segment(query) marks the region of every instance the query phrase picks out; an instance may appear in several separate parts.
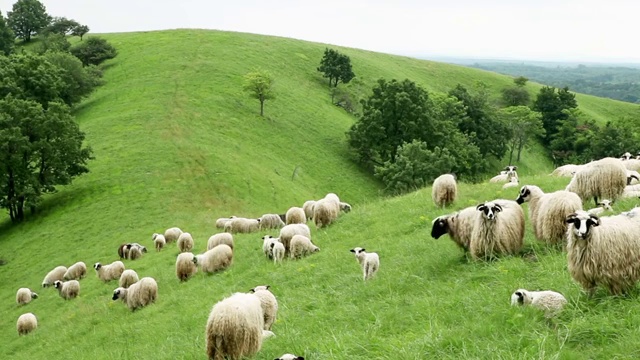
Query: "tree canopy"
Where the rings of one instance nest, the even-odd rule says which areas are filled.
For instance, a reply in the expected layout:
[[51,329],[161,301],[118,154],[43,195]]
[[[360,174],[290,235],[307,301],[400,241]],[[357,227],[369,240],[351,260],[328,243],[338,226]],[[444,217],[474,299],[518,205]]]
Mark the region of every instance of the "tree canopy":
[[6,21],[1,12],[0,13],[0,55],[9,55],[13,51],[15,42],[15,35],[9,26],[8,26]]
[[32,36],[48,26],[52,18],[47,14],[45,6],[37,0],[19,0],[13,4],[12,11],[8,13],[8,24],[15,34],[18,37],[22,39],[26,42],[30,41]]
[[117,51],[106,39],[93,36],[86,40],[72,47],[70,51],[75,56],[80,59],[84,66],[93,65],[98,65],[107,60],[115,58],[117,55]]
[[569,114],[565,110],[575,109],[578,105],[575,99],[575,94],[571,93],[567,87],[557,90],[553,87],[545,86],[538,93],[532,109],[542,114],[543,126],[545,130],[545,136],[542,138],[545,145],[549,145],[554,135],[558,132],[564,121],[568,120]]
[[326,48],[323,57],[317,70],[323,73],[323,76],[329,79],[329,85],[337,88],[338,82],[348,83],[356,76],[352,70],[351,62],[349,57],[334,50]]
[[508,146],[510,154],[509,159],[509,164],[512,164],[514,151],[517,150],[517,156],[516,160],[520,162],[521,151],[530,141],[544,134],[544,129],[542,125],[541,114],[533,111],[528,106],[512,106],[501,109],[499,113],[506,125],[509,131],[509,137]]
[[256,70],[245,75],[243,88],[251,97],[259,100],[260,104],[260,116],[264,116],[264,102],[267,100],[274,99],[275,95],[273,88],[274,80],[272,76],[269,72],[262,70]]

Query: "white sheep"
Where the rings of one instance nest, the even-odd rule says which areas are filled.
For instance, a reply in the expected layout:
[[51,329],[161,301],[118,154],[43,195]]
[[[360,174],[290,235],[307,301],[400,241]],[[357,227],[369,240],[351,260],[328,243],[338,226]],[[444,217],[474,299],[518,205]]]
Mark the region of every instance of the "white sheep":
[[302,235],[294,235],[290,242],[290,258],[293,259],[300,258],[311,254],[320,251],[320,248],[313,244],[311,240],[307,237]]
[[628,160],[632,159],[633,156],[629,152],[625,152],[621,157],[620,159],[623,160]]
[[129,309],[133,311],[137,309],[148,305],[152,303],[157,299],[158,289],[157,282],[152,277],[144,277],[137,282],[133,284],[128,288],[120,287],[114,290],[112,298],[113,301],[120,299],[125,302]]
[[495,200],[476,205],[477,214],[470,241],[470,253],[474,259],[490,259],[496,256],[501,255],[515,254],[522,249],[524,234],[524,214],[521,208],[515,201],[503,200]]
[[80,261],[81,262],[77,262],[68,268],[63,277],[63,280],[78,280],[83,278],[86,274],[87,268],[86,269],[86,264],[84,262]]
[[259,229],[260,220],[258,219],[238,218],[234,218],[226,224],[224,228],[225,232],[236,233],[249,233],[258,231]]
[[336,202],[324,198],[317,201],[313,208],[313,218],[316,228],[321,228],[329,225],[337,219],[340,210],[338,202],[336,206]]
[[313,208],[316,202],[315,200],[309,200],[305,202],[302,207],[305,213],[306,218],[307,220],[311,220],[313,217]]
[[127,244],[126,249],[127,247],[128,258],[132,260],[136,260],[142,257],[143,252],[146,252],[146,248],[141,246],[141,245],[133,243],[129,243],[131,244]]
[[263,214],[259,219],[259,230],[270,229],[276,229],[285,226],[284,222],[278,214]]
[[514,306],[518,305],[527,306],[529,305],[545,312],[546,317],[552,317],[560,312],[567,303],[566,298],[561,294],[557,292],[548,290],[546,291],[529,291],[525,289],[517,289],[511,296],[511,305]]
[[176,261],[176,276],[181,282],[186,281],[197,272],[197,266],[195,262],[195,257],[193,253],[189,252],[185,252],[178,255]]
[[131,244],[126,243],[122,243],[124,244],[119,245],[118,250],[118,254],[120,259],[128,259],[129,257],[129,245]]
[[286,250],[285,249],[284,244],[278,241],[275,241],[270,243],[271,253],[270,251],[272,258],[273,256],[274,263],[280,262],[280,264],[283,260],[285,255]]
[[432,188],[432,199],[435,205],[440,208],[445,207],[452,204],[456,200],[457,194],[457,185],[455,177],[451,174],[443,174],[436,178],[433,183]]
[[285,215],[286,222],[287,226],[289,224],[302,224],[306,223],[306,217],[304,209],[299,207],[292,207],[290,208],[289,208]]
[[627,181],[626,168],[621,160],[613,158],[604,158],[587,164],[579,171],[575,175],[565,190],[576,193],[584,202],[588,199],[593,198],[597,207],[598,202],[598,198],[605,198],[614,201],[623,194]]
[[231,216],[227,218],[218,218],[216,221],[216,225],[215,223],[216,228],[224,229],[226,224],[233,219],[237,217],[235,216]]
[[19,288],[16,294],[16,303],[19,305],[23,305],[27,304],[33,300],[31,299],[35,299],[38,298],[38,294],[32,291],[28,288]]
[[64,266],[57,266],[47,274],[43,280],[42,285],[42,287],[47,287],[52,286],[55,281],[58,280],[63,280],[64,276],[68,269]]
[[179,228],[177,227],[173,227],[168,229],[167,229],[164,234],[165,239],[166,243],[170,243],[178,240],[179,236],[184,232]]
[[309,227],[305,224],[291,224],[287,225],[281,229],[279,237],[279,241],[283,243],[286,250],[287,255],[290,251],[290,242],[294,235],[302,235],[308,237],[306,238],[311,238],[310,231]]
[[177,241],[177,246],[180,252],[189,252],[193,249],[194,243],[193,237],[192,237],[190,233],[186,232],[183,232],[179,237]]
[[463,249],[465,253],[468,252],[471,236],[477,213],[476,207],[472,206],[451,214],[441,216],[433,220],[432,225],[431,236],[435,239],[437,239],[446,233],[459,247]]
[[367,253],[365,249],[360,247],[357,247],[350,250],[350,252],[354,253],[356,258],[358,262],[361,266],[363,271],[363,280],[367,280],[372,278],[377,272],[379,268],[380,264],[379,257],[377,253]]
[[139,280],[138,274],[133,270],[131,269],[126,269],[128,270],[124,270],[120,277],[119,282],[119,287],[127,288],[131,286],[134,283],[138,282]]
[[278,358],[274,359],[277,360],[304,360],[304,357],[291,354],[284,354]]
[[103,265],[99,262],[94,264],[94,268],[96,271],[97,275],[102,281],[107,282],[113,280],[119,279],[122,273],[124,272],[125,268],[124,264],[120,261],[116,261],[107,265]]
[[233,236],[231,233],[223,232],[224,233],[220,233],[212,235],[208,240],[207,245],[207,250],[211,250],[212,249],[216,246],[221,244],[225,244],[227,245],[232,249],[234,249],[234,243]]
[[274,238],[270,235],[266,235],[262,237],[263,243],[263,252],[268,259],[269,259],[273,258],[273,254],[271,250],[272,248],[272,244],[280,241],[279,240],[278,238]]
[[636,171],[640,171],[640,159],[629,159],[631,160],[622,161],[622,162],[626,169]]
[[608,199],[603,199],[598,205],[598,207],[587,210],[588,214],[598,215],[602,214],[605,211],[611,211],[613,210],[611,206],[611,201],[607,200]]
[[507,171],[505,172],[495,176],[488,181],[491,183],[509,182],[512,178],[514,178],[518,179],[517,171]]
[[273,293],[269,290],[270,286],[268,284],[263,286],[258,286],[252,289],[251,289],[249,293],[253,294],[260,299],[264,320],[264,330],[270,331],[273,324],[276,320],[278,308],[278,303],[276,298]]
[[221,244],[202,254],[195,255],[193,262],[199,266],[203,272],[211,273],[223,270],[232,265],[233,257],[233,250],[227,245]]
[[508,188],[515,187],[519,186],[519,182],[518,178],[514,177],[512,177],[509,182],[505,183],[502,187],[502,189],[506,189]]
[[63,282],[59,280],[54,282],[54,287],[58,290],[59,294],[63,299],[68,300],[75,298],[79,295],[80,289],[80,283],[76,280],[71,280]]
[[550,175],[552,176],[565,177],[572,177],[585,166],[583,165],[568,164],[559,167],[554,170]]
[[19,335],[25,335],[33,331],[37,328],[37,320],[36,316],[32,313],[26,313],[19,316],[17,321],[16,326],[17,331]]
[[154,233],[152,237],[156,251],[161,251],[161,250],[166,244],[166,240],[163,234]]
[[207,357],[212,360],[233,359],[240,359],[253,356],[260,350],[262,344],[264,324],[264,318],[260,300],[257,296],[252,294],[236,293],[214,304],[208,318],[205,333]]

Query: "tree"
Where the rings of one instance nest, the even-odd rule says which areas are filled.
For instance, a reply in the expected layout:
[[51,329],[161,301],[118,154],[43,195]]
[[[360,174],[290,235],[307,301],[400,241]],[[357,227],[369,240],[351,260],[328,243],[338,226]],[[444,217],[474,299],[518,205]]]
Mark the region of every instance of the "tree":
[[528,105],[530,101],[530,95],[525,86],[528,80],[526,77],[521,76],[513,79],[515,86],[509,87],[502,90],[502,98],[503,102],[506,107],[513,106]]
[[32,36],[46,27],[50,23],[51,18],[46,12],[45,6],[37,0],[19,0],[13,4],[12,11],[8,13],[8,23],[16,36],[22,39],[26,42],[30,41]]
[[569,116],[565,110],[573,109],[577,108],[577,103],[575,99],[575,94],[571,93],[567,87],[556,91],[554,87],[544,86],[539,92],[533,105],[533,110],[542,114],[543,126],[545,130],[545,137],[543,137],[543,144],[549,145],[553,137],[559,130],[563,122],[567,120]]
[[46,33],[64,35],[62,36],[68,35],[77,27],[81,26],[77,21],[63,17],[56,17],[52,19],[50,24],[46,27],[45,31]]
[[585,117],[585,115],[577,109],[573,108],[564,110],[563,115],[567,118],[560,125],[558,129],[551,139],[549,147],[556,166],[568,163],[584,163],[590,161],[590,149],[594,136],[598,132],[598,128],[594,121]]
[[500,116],[507,125],[510,133],[508,145],[510,154],[509,157],[509,164],[512,164],[514,151],[517,149],[517,161],[520,161],[521,150],[526,146],[531,139],[544,134],[544,129],[542,126],[541,114],[533,111],[529,108],[525,106],[514,106],[501,109]]
[[629,149],[635,149],[638,142],[630,126],[624,123],[616,124],[610,121],[608,121],[605,126],[600,128],[595,133],[590,144],[590,152],[591,158],[597,159],[607,157],[618,157]]
[[49,51],[52,52],[69,52],[71,45],[64,35],[59,34],[55,33],[51,33],[44,36],[39,44],[37,44],[36,53],[43,54]]
[[334,50],[326,48],[322,59],[320,65],[317,69],[318,71],[323,73],[323,76],[329,79],[329,85],[335,87],[336,87],[340,81],[345,84],[350,82],[355,76],[353,72],[349,57]]
[[267,100],[275,99],[275,95],[273,88],[274,79],[270,73],[262,70],[256,70],[256,71],[246,74],[244,78],[245,80],[243,89],[252,97],[258,99],[260,103],[260,116],[263,116],[264,102]]
[[43,56],[30,53],[23,54],[13,54],[8,57],[0,57],[0,98],[4,98],[7,95],[11,95],[17,98],[27,100],[33,100],[41,104],[44,108],[48,108],[48,103],[59,99],[61,90],[64,86],[61,76],[61,70],[57,67],[46,60]]
[[66,104],[70,106],[80,102],[83,98],[90,94],[96,87],[102,84],[101,73],[92,65],[83,68],[81,61],[71,54],[63,52],[48,52],[43,56],[47,61],[60,69],[60,77],[62,81],[58,94],[60,99]]
[[9,55],[13,51],[15,40],[15,35],[11,29],[7,24],[4,17],[0,11],[0,55]]
[[528,81],[529,79],[523,76],[519,76],[519,77],[514,78],[514,81],[513,79],[515,85],[520,87],[524,87]]
[[107,60],[115,58],[117,55],[116,49],[105,39],[93,36],[95,37],[89,37],[87,41],[79,44],[71,48],[71,53],[78,58],[79,58],[84,66],[93,65],[98,65]]
[[71,35],[75,36],[79,36],[81,41],[83,40],[83,36],[89,32],[90,30],[88,26],[86,25],[78,25],[72,29],[72,31]]

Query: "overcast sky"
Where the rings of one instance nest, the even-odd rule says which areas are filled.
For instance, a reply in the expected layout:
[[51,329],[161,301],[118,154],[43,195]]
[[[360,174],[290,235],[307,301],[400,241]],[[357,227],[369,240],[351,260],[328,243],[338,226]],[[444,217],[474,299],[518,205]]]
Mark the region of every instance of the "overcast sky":
[[[48,13],[54,16],[65,16],[90,26],[92,32],[100,33],[185,28],[205,28],[275,35],[410,56],[442,56],[546,60],[628,62],[640,62],[640,47],[637,42],[640,19],[640,0],[443,0],[439,1],[427,0],[322,0],[318,1],[270,0],[126,0],[44,0]],[[14,0],[0,0],[0,9],[4,15],[11,10]]]

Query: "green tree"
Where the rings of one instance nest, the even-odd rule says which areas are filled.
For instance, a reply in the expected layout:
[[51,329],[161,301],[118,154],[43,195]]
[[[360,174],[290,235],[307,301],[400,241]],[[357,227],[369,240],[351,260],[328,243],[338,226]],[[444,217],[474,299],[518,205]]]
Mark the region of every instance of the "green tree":
[[0,98],[10,95],[20,99],[33,100],[39,103],[45,108],[47,107],[49,102],[58,100],[60,97],[60,92],[64,85],[61,76],[61,70],[57,67],[46,60],[43,56],[26,52],[25,54],[13,54],[8,57],[0,57]]
[[83,40],[83,36],[89,32],[90,30],[88,26],[86,25],[78,25],[72,29],[72,31],[71,35],[75,36],[79,36],[81,41]]
[[545,130],[545,137],[542,138],[545,145],[549,145],[555,135],[563,124],[563,122],[567,120],[569,116],[565,110],[573,109],[577,108],[577,103],[575,99],[575,94],[571,93],[567,87],[556,91],[554,87],[544,86],[539,92],[533,105],[533,110],[542,114],[543,126]]
[[95,69],[95,66],[83,67],[81,61],[71,54],[62,52],[48,52],[43,56],[47,61],[60,69],[60,77],[62,81],[58,94],[60,99],[66,104],[70,106],[80,102],[83,98],[90,94],[96,87],[102,84],[101,73]]
[[523,76],[519,76],[519,77],[514,78],[514,84],[519,87],[524,87],[528,81],[529,79]]
[[590,150],[593,139],[598,130],[598,128],[594,121],[585,117],[578,109],[573,108],[562,111],[567,119],[563,121],[556,132],[552,137],[549,145],[555,166],[571,163],[582,163],[590,161]]
[[16,36],[28,43],[31,39],[32,35],[36,34],[49,25],[51,18],[46,12],[45,6],[37,0],[19,0],[13,4],[12,11],[8,13],[8,23]]
[[512,164],[514,151],[517,150],[517,161],[520,161],[521,153],[522,149],[533,139],[544,134],[544,129],[542,126],[541,114],[533,111],[528,106],[514,106],[501,109],[499,112],[501,117],[506,124],[510,132],[508,145],[509,149],[509,164]]
[[503,102],[506,107],[513,106],[528,105],[530,101],[530,95],[525,86],[528,80],[526,77],[519,76],[521,77],[514,78],[514,86],[509,87],[502,90],[502,98]]
[[608,121],[605,126],[600,128],[595,133],[590,144],[590,152],[591,158],[597,159],[607,157],[618,157],[629,149],[633,149],[637,148],[638,139],[634,135],[634,133],[630,126],[624,123],[615,124],[614,122]]
[[115,58],[117,55],[116,49],[105,39],[93,36],[95,37],[89,37],[87,41],[79,44],[71,48],[71,53],[75,56],[80,59],[84,66],[93,65],[98,65],[107,60]]
[[274,80],[272,76],[269,72],[262,70],[257,70],[245,75],[244,80],[244,85],[243,87],[244,91],[248,92],[250,96],[259,100],[260,104],[260,116],[264,116],[264,102],[267,100],[275,99],[275,94],[273,88]]
[[351,62],[349,57],[334,50],[326,48],[323,57],[317,70],[323,73],[323,76],[329,79],[329,85],[335,87],[336,87],[340,81],[345,84],[350,82],[355,76],[352,70]]
[[44,36],[41,41],[37,44],[36,53],[43,54],[49,51],[54,52],[69,52],[71,45],[64,35],[59,34],[55,33],[51,33]]
[[13,50],[15,42],[15,35],[11,29],[7,24],[1,12],[0,13],[0,55],[9,55]]
[[54,17],[51,21],[49,25],[45,29],[46,33],[63,35],[69,35],[76,27],[81,26],[77,21],[63,17]]

